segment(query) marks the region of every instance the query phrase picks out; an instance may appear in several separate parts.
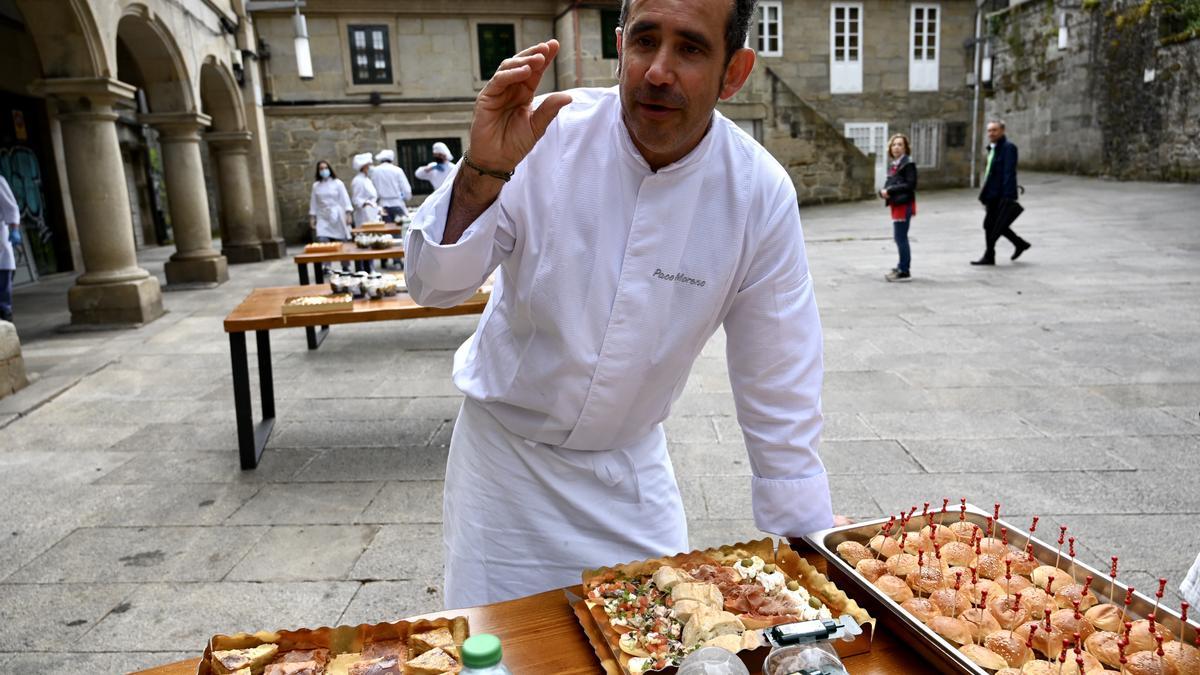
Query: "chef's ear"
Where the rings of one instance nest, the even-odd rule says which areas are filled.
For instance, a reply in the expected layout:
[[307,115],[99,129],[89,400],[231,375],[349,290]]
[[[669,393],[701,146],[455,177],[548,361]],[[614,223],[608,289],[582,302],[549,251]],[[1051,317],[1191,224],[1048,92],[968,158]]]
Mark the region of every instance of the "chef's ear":
[[743,47],[734,52],[725,69],[720,95],[720,99],[727,100],[738,92],[745,83],[752,71],[755,63],[755,51],[747,47]]
[[619,78],[621,72],[621,68],[623,48],[623,30],[620,26],[615,29],[616,41],[617,57],[616,76]]

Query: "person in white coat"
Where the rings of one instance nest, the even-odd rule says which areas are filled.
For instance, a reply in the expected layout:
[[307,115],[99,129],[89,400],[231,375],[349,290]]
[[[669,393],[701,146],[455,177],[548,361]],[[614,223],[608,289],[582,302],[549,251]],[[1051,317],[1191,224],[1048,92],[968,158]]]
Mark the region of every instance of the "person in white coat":
[[434,143],[432,147],[432,154],[435,161],[416,169],[414,173],[416,178],[430,182],[436,191],[444,183],[452,168],[453,156],[446,144],[440,141]]
[[13,304],[12,291],[16,265],[14,243],[18,241],[21,216],[19,206],[9,184],[4,177],[0,175],[0,320],[13,321]]
[[[315,179],[310,193],[309,225],[317,242],[346,241],[350,240],[350,224],[353,207],[345,185],[336,175],[328,162],[323,160],[317,162]],[[342,262],[342,269],[349,270],[349,262]]]
[[391,223],[400,223],[402,217],[408,215],[406,201],[412,197],[412,188],[403,169],[395,165],[395,155],[393,151],[385,149],[375,155],[376,165],[370,172],[370,177],[378,193],[378,202],[382,212],[382,220]]
[[692,365],[715,330],[724,327],[731,387],[748,454],[754,521],[765,532],[794,538],[834,524],[827,476],[817,451],[821,432],[822,335],[793,183],[784,167],[714,107],[738,91],[754,67],[754,51],[743,47],[754,3],[728,0],[632,0],[623,8],[618,87],[549,94],[536,102],[532,95],[560,47],[553,39],[506,59],[477,98],[467,151],[444,185],[418,209],[406,241],[408,290],[419,304],[446,307],[463,302],[495,272],[494,290],[475,332],[455,355],[453,378],[465,398],[453,432],[445,474],[443,526],[447,608],[489,603],[578,582],[583,569],[689,550],[686,520],[662,425],[684,388]]
[[356,174],[351,184],[351,199],[354,209],[354,225],[360,228],[363,224],[379,222],[378,192],[369,175],[373,158],[371,153],[362,153],[353,157],[352,166]]

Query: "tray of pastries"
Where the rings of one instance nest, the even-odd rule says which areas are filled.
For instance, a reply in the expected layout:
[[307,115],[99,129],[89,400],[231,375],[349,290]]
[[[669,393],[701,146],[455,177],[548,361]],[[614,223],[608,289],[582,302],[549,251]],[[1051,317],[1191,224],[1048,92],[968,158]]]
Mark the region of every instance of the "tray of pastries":
[[1081,673],[1119,672],[1125,675],[1200,675],[1200,647],[1196,624],[1188,621],[1186,602],[1178,614],[1161,602],[1167,579],[1159,579],[1153,598],[1137,592],[1118,580],[1119,557],[1113,556],[1107,573],[1089,566],[1076,557],[1076,541],[1065,524],[1049,530],[1054,539],[1049,544],[1034,537],[1040,519],[1034,516],[1026,531],[1000,517],[1000,503],[987,513],[963,499],[954,507],[944,498],[940,510],[926,503],[890,517],[816,532],[805,538],[827,559],[830,578],[855,591],[863,604],[930,661],[931,668],[943,673],[1018,675],[1077,675]]
[[[627,674],[674,670],[687,654],[706,646],[720,646],[746,658],[766,644],[761,631],[772,626],[814,619],[830,619],[849,614],[865,630],[854,642],[837,644],[847,654],[869,651],[873,619],[784,542],[765,539],[588,571],[583,574],[584,597],[575,603],[576,614],[606,670]],[[759,663],[766,653],[758,654]]]
[[283,302],[281,309],[282,315],[322,313],[353,310],[353,298],[348,292],[329,295],[316,295],[294,296],[286,298]]
[[460,648],[469,635],[467,618],[454,618],[370,624],[247,634],[212,636],[197,670],[197,675],[438,675],[461,672]]
[[324,242],[310,243],[305,246],[304,252],[309,254],[316,253],[339,253],[342,249],[342,242],[335,241],[333,242]]

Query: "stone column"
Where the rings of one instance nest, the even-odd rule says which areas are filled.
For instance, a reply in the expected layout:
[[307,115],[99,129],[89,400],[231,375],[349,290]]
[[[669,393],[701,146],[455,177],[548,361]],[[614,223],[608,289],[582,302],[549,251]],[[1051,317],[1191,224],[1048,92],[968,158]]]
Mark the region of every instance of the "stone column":
[[163,314],[161,289],[157,280],[137,264],[130,205],[115,123],[118,117],[113,108],[115,101],[134,98],[136,88],[110,78],[65,78],[44,80],[35,84],[34,90],[54,99],[58,111],[68,184],[84,268],[67,296],[73,324],[139,324],[151,321]]
[[230,263],[242,263],[257,262],[263,260],[263,251],[258,238],[250,181],[249,156],[252,135],[247,131],[230,132],[208,132],[205,137],[216,159],[221,202],[222,217],[229,240],[222,242],[222,253]]
[[200,147],[200,131],[212,122],[206,114],[190,113],[162,113],[143,115],[141,119],[159,131],[163,157],[163,168],[176,251],[165,264],[164,269],[168,284],[191,283],[219,284],[228,280],[227,260],[212,247],[211,224]]

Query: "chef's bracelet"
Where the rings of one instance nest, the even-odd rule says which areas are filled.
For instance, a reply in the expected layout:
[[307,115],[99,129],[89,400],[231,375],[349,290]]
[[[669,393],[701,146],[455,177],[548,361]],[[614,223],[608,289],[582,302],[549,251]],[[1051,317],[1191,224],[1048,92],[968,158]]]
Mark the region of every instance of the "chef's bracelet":
[[472,162],[467,152],[464,152],[462,159],[465,165],[478,172],[480,176],[489,176],[501,180],[505,182],[509,182],[514,174],[514,172],[509,172],[497,171],[483,168]]

